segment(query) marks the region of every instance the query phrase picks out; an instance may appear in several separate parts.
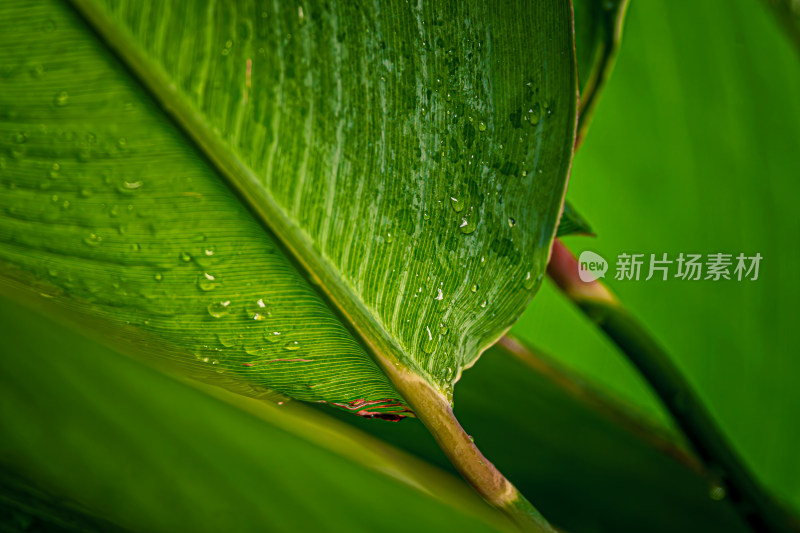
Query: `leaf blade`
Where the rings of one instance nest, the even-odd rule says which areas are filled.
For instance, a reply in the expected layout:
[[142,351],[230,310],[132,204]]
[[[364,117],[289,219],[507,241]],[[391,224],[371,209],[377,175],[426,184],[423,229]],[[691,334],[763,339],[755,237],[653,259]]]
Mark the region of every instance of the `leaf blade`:
[[[267,28],[281,63],[272,77],[269,70],[260,78],[262,82],[277,78],[280,89],[272,89],[272,93],[283,89],[284,83],[299,93],[298,104],[281,98],[273,99],[273,107],[279,102],[293,124],[304,124],[305,140],[281,140],[276,132],[271,144],[263,143],[254,153],[260,154],[267,149],[271,155],[263,163],[253,159],[253,154],[235,143],[237,139],[269,139],[269,131],[264,131],[265,125],[254,118],[249,125],[240,105],[235,120],[230,113],[247,97],[249,84],[258,82],[256,58],[244,59],[250,51],[239,52],[231,39],[223,41],[215,32],[216,45],[224,48],[220,55],[212,45],[201,50],[195,45],[193,55],[205,70],[221,77],[233,90],[227,89],[223,95],[206,94],[202,87],[180,92],[191,83],[204,83],[203,80],[186,80],[186,72],[176,68],[181,58],[169,47],[169,40],[156,42],[145,33],[153,29],[139,23],[140,13],[158,12],[160,3],[144,4],[145,8],[126,9],[125,6],[106,6],[107,11],[90,1],[78,0],[76,3],[167,108],[173,108],[179,122],[185,122],[184,129],[208,152],[233,185],[248,198],[310,276],[319,280],[321,288],[380,357],[390,361],[382,365],[385,371],[398,362],[448,396],[461,368],[470,365],[482,350],[511,325],[540,283],[571,157],[571,143],[566,142],[574,135],[574,100],[571,88],[575,82],[573,69],[569,68],[571,42],[566,31],[559,34],[556,49],[545,52],[558,68],[544,71],[545,57],[528,58],[529,68],[520,70],[516,64],[508,65],[503,54],[478,54],[483,39],[499,41],[493,45],[505,53],[515,53],[522,39],[530,37],[527,27],[523,34],[516,22],[509,28],[509,21],[515,21],[522,6],[513,6],[512,13],[458,13],[454,20],[488,18],[504,29],[502,34],[491,33],[489,24],[480,26],[487,35],[458,35],[458,30],[416,35],[415,20],[418,28],[425,25],[427,19],[435,16],[430,12],[403,11],[399,6],[388,10],[394,15],[401,12],[406,24],[390,26],[394,32],[411,31],[405,41],[415,42],[420,57],[425,58],[425,38],[428,43],[457,38],[466,58],[473,54],[490,65],[476,65],[489,73],[493,67],[503,71],[494,79],[484,78],[484,84],[502,86],[484,96],[479,88],[469,94],[489,109],[480,120],[471,116],[456,128],[449,128],[450,143],[460,143],[456,134],[463,134],[463,144],[467,149],[478,143],[479,132],[495,132],[494,120],[510,150],[519,144],[524,155],[538,162],[529,169],[545,182],[535,191],[524,185],[510,183],[503,194],[519,212],[515,216],[501,214],[508,210],[495,202],[499,215],[490,213],[491,222],[475,221],[479,214],[484,215],[482,193],[474,190],[482,181],[469,171],[471,161],[462,161],[455,183],[465,193],[454,192],[449,181],[436,174],[445,169],[432,168],[424,187],[435,190],[434,198],[429,194],[421,201],[430,206],[431,217],[450,216],[450,228],[435,228],[417,238],[424,241],[436,240],[438,254],[467,250],[469,261],[459,265],[431,265],[430,252],[413,252],[413,247],[397,258],[398,252],[375,251],[374,242],[391,244],[392,240],[414,244],[401,232],[392,237],[391,230],[385,235],[371,212],[382,206],[379,218],[389,219],[398,195],[387,194],[388,199],[380,206],[356,201],[355,208],[364,214],[354,218],[367,221],[366,238],[343,236],[344,246],[329,248],[323,237],[354,219],[343,212],[330,211],[334,196],[381,198],[383,187],[381,183],[370,183],[368,166],[360,172],[352,170],[352,177],[343,176],[340,168],[321,169],[317,177],[304,172],[308,167],[308,155],[312,149],[322,152],[330,149],[327,139],[341,136],[329,130],[316,136],[322,138],[322,146],[312,145],[310,128],[317,124],[310,119],[315,105],[324,108],[300,81],[302,76],[293,70],[315,61],[308,48],[316,42],[310,35],[312,24],[302,22],[306,15],[313,22],[324,19],[317,40],[322,43],[340,36],[334,32],[339,20],[356,20],[341,13],[329,13],[317,5],[317,13],[307,5],[305,14],[262,12],[262,18],[280,20],[277,26]],[[475,269],[485,261],[501,265],[495,268],[511,270],[500,283],[488,272],[482,301],[468,291],[468,280],[453,279],[453,271]],[[539,93],[531,97],[543,101],[537,132],[514,133],[514,119],[504,120],[524,100],[527,93]],[[484,240],[479,245],[482,254],[476,253],[475,245],[463,243],[483,224],[500,233],[514,227],[520,218],[519,248],[504,234],[490,248]],[[568,26],[568,8],[561,3],[557,10],[551,4],[524,11],[538,26],[551,22]],[[326,189],[327,210],[307,210],[307,216],[300,214],[301,199],[319,193],[306,191],[301,185],[316,177],[317,189]],[[180,20],[180,25],[216,24],[217,17],[226,19],[218,24],[233,24],[238,14],[225,11],[209,12],[205,19]],[[404,82],[398,91],[417,89],[422,76],[424,83],[434,83],[423,58],[415,70],[423,72]],[[340,100],[344,94],[353,101],[368,100],[377,97],[363,93],[358,85],[364,76],[355,76],[358,83],[337,94]],[[366,149],[359,145],[345,149],[333,159],[347,158],[352,164]],[[480,315],[481,326],[473,325],[474,319],[461,317],[457,311],[469,301],[473,306],[472,315]],[[376,5],[363,17],[380,28],[382,12]],[[285,177],[273,171],[273,155],[279,150],[283,157],[280,168],[290,173]],[[508,311],[490,313],[485,309],[489,298],[497,298],[497,306],[508,307]],[[397,103],[397,120],[408,120],[407,104]],[[403,144],[385,149],[398,151],[398,166],[409,149]],[[305,39],[297,49],[286,43],[305,30]],[[405,275],[392,280],[391,266],[407,268]],[[510,290],[508,278],[515,278],[527,291]],[[424,102],[416,101],[415,120],[425,114]],[[170,22],[170,12],[159,18],[162,31]],[[307,66],[306,79],[323,76]],[[455,291],[446,311],[436,310]],[[436,136],[415,123],[420,136]],[[436,329],[453,330],[452,336],[437,335]],[[418,223],[425,215],[419,210],[411,215]],[[351,242],[357,242],[367,249],[354,252]],[[377,62],[377,56],[366,53],[368,65]],[[364,109],[353,104],[351,113],[364,114]],[[228,61],[237,54],[238,66],[231,67]],[[400,204],[419,203],[419,198],[402,200]],[[126,30],[136,44],[124,43]],[[409,61],[417,61],[415,54],[403,51]],[[546,41],[548,31],[534,37]],[[428,20],[428,28],[436,26],[436,19]],[[445,205],[449,199],[457,216]],[[409,187],[408,178],[400,173],[400,178]],[[200,31],[187,31],[187,35],[201,35]],[[426,279],[417,287],[414,278]],[[540,143],[534,148],[528,136]],[[367,38],[367,46],[379,47]],[[269,122],[285,120],[279,115]],[[141,69],[139,63],[147,63],[147,69]],[[385,46],[399,56],[404,54]],[[416,176],[413,166],[406,167]],[[518,86],[509,88],[514,79]],[[432,314],[441,320],[425,317]]]
[[[0,426],[5,436],[0,445],[3,470],[16,473],[57,499],[56,508],[72,502],[126,530],[146,531],[260,529],[292,531],[309,526],[314,529],[372,531],[377,527],[401,530],[407,526],[385,519],[387,500],[403,507],[405,520],[416,521],[421,528],[459,523],[466,528],[508,531],[509,525],[460,482],[373,441],[299,405],[287,409],[227,393],[213,396],[177,381],[82,336],[74,323],[52,321],[52,301],[34,303],[48,315],[28,309],[7,298],[7,287],[3,286],[0,327],[8,349],[2,359]],[[244,411],[236,402],[250,402]],[[66,345],[71,357],[62,357]]]

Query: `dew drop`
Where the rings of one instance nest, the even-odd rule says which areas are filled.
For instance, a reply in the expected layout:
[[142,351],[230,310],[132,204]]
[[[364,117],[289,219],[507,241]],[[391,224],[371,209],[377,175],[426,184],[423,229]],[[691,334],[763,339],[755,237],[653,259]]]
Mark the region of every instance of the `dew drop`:
[[486,131],[487,130],[487,126],[485,122],[481,121],[478,125],[478,130],[482,132]]
[[541,117],[541,113],[539,103],[533,105],[533,107],[529,108],[527,114],[526,119],[533,127],[539,123]]
[[157,281],[163,281],[164,278],[163,274],[159,272],[154,275],[154,279]]
[[437,288],[437,296],[434,297],[435,300],[439,301],[443,300],[444,296],[443,297],[443,292],[441,288]]
[[516,220],[512,217],[508,217],[507,222],[509,227],[512,228],[516,226]]
[[281,332],[277,331],[276,331],[265,332],[264,336],[267,341],[271,343],[276,343],[280,341],[281,339]]
[[471,292],[476,293],[478,290],[479,286],[477,284],[473,284],[471,287]]
[[464,203],[460,202],[457,198],[453,197],[450,197],[451,206],[455,212],[459,212],[463,211],[464,207]]
[[476,226],[475,222],[470,220],[469,218],[465,217],[459,225],[459,229],[462,234],[472,234],[476,230]]
[[254,302],[247,304],[245,309],[248,317],[250,319],[258,321],[266,320],[271,314],[266,304],[262,298]]
[[430,329],[427,325],[423,334],[423,338],[422,347],[423,351],[427,354],[431,354],[435,349],[437,344],[438,338],[435,339]]
[[290,351],[295,351],[300,349],[300,345],[299,341],[293,340],[295,341],[290,341],[286,344],[284,345],[284,349]]
[[212,275],[206,272],[205,272],[198,278],[198,282],[197,284],[199,289],[206,292],[215,289],[219,283],[216,280],[215,276]]
[[190,262],[192,259],[192,255],[189,253],[184,251],[180,253],[180,260],[184,262]]
[[124,180],[119,183],[118,189],[120,193],[126,194],[130,194],[134,193],[139,190],[142,186],[142,181],[130,181]]
[[227,315],[230,311],[230,303],[229,299],[228,301],[216,302],[209,305],[207,309],[210,316],[214,318],[221,318]]
[[527,271],[525,277],[523,281],[523,285],[525,289],[530,290],[534,287],[536,283],[536,279],[532,275],[530,271]]

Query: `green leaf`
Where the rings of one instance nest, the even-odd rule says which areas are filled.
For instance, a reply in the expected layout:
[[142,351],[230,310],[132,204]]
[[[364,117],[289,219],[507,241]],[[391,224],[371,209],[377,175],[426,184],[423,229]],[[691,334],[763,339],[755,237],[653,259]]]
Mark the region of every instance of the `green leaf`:
[[580,97],[578,135],[578,144],[585,137],[600,94],[612,71],[619,49],[623,25],[628,5],[628,0],[574,0],[574,7],[577,59]]
[[[0,300],[0,330],[3,340],[3,356],[0,360],[0,459],[2,470],[0,505],[14,510],[15,523],[52,524],[63,529],[109,531],[109,523],[127,531],[397,531],[457,528],[472,531],[509,530],[509,524],[460,481],[389,446],[295,402],[279,406],[208,387],[190,387],[82,336],[74,323],[68,327],[47,317],[53,315],[52,302],[35,302],[44,313],[32,311],[3,296]],[[403,520],[390,519],[401,508]]]
[[[800,295],[800,278],[795,273],[800,251],[778,228],[797,227],[795,200],[799,196],[796,141],[800,134],[800,71],[796,49],[782,33],[765,6],[758,2],[735,3],[728,10],[707,2],[658,0],[632,3],[625,29],[626,43],[593,125],[593,133],[578,153],[572,172],[570,197],[601,231],[597,239],[574,252],[590,249],[609,261],[608,285],[672,355],[733,446],[762,483],[797,513],[800,509],[800,467],[795,460],[800,436],[800,392],[795,378],[800,372],[800,360],[789,356],[798,344],[796,300]],[[546,284],[513,333],[543,347],[549,353],[660,420],[666,417],[657,399],[630,365],[576,309]],[[763,255],[758,281],[686,281],[679,279],[630,282],[614,280],[610,274],[620,253],[668,254],[673,260],[681,253],[720,253]]]
[[570,235],[595,235],[589,224],[575,209],[569,201],[565,202],[561,217],[557,228],[556,237],[562,237]]
[[[571,155],[576,101],[568,3],[424,7],[334,4],[294,6],[209,4],[208,10],[158,2],[114,3],[76,2],[99,38],[61,1],[5,2],[1,12],[4,85],[0,139],[10,157],[4,160],[0,255],[11,275],[83,312],[147,332],[162,353],[185,362],[191,371],[277,390],[303,400],[334,403],[367,416],[398,417],[409,408],[364,351],[364,343],[387,371],[397,372],[394,362],[447,398],[461,371],[515,321],[539,286],[562,199]],[[533,107],[540,111],[534,119],[520,114]],[[328,306],[305,279],[310,279],[326,297]],[[263,230],[241,199],[271,231]],[[224,180],[241,194],[229,193]],[[112,50],[130,70],[111,57]]]

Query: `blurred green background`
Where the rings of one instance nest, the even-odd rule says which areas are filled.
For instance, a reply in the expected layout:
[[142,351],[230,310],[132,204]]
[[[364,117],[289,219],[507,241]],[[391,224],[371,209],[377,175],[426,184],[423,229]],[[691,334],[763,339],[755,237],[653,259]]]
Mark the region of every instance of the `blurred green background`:
[[[799,253],[800,215],[795,204],[800,196],[800,65],[799,56],[765,4],[754,0],[632,0],[616,68],[601,98],[594,121],[574,163],[568,197],[593,226],[598,238],[573,237],[565,240],[574,252],[595,250],[612,263],[620,253],[743,253],[764,256],[758,281],[616,281],[608,278],[608,284],[664,345],[704,399],[729,438],[761,480],[796,509],[800,509],[800,388],[795,384],[800,374],[797,301],[800,296]],[[666,424],[668,419],[647,387],[619,352],[548,283],[512,331],[642,409],[649,416]]]

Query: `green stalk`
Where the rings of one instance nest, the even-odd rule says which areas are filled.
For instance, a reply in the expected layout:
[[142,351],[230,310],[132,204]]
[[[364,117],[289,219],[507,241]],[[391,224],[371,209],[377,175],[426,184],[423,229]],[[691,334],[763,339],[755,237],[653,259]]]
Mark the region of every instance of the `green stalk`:
[[666,353],[642,324],[629,313],[607,287],[598,281],[584,282],[578,277],[578,262],[566,246],[557,240],[553,247],[548,274],[565,295],[575,303],[591,321],[601,328],[644,376],[684,433],[697,455],[707,467],[717,485],[711,492],[711,497],[718,500],[728,496],[742,518],[755,532],[800,532],[800,523],[760,485],[727,440],[697,394]]

